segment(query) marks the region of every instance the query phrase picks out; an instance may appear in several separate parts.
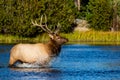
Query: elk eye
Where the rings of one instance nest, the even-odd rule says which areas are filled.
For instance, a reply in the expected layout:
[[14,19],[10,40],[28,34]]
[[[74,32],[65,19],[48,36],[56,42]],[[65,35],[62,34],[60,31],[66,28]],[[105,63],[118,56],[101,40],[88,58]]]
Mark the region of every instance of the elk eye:
[[61,40],[59,39],[61,38],[57,37],[58,40]]

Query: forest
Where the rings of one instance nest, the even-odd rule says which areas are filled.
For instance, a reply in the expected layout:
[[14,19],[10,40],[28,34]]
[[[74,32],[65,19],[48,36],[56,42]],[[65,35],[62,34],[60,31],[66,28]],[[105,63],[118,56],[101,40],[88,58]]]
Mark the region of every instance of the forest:
[[33,37],[43,33],[43,31],[38,27],[33,27],[31,21],[32,20],[36,20],[38,23],[40,20],[41,15],[46,14],[47,18],[47,23],[49,28],[54,30],[59,22],[62,27],[60,31],[64,33],[71,33],[76,24],[74,23],[75,19],[82,19],[88,21],[89,25],[90,24],[89,28],[90,28],[97,31],[119,31],[120,23],[120,17],[119,19],[120,13],[120,0],[79,0],[79,7],[78,4],[78,0],[0,0],[0,34],[8,34],[26,37]]

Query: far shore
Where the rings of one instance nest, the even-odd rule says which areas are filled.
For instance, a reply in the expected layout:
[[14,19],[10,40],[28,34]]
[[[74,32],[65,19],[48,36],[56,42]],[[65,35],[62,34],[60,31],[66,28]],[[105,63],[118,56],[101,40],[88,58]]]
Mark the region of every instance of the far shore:
[[[120,32],[111,32],[95,31],[79,32],[76,31],[72,33],[61,33],[60,35],[69,39],[69,42],[67,44],[75,43],[78,44],[85,44],[83,43],[90,44],[115,44],[119,45],[120,43]],[[10,44],[25,43],[36,43],[45,42],[49,41],[49,38],[47,34],[38,35],[38,36],[30,38],[31,37],[23,37],[11,35],[6,35],[0,34],[0,44]]]

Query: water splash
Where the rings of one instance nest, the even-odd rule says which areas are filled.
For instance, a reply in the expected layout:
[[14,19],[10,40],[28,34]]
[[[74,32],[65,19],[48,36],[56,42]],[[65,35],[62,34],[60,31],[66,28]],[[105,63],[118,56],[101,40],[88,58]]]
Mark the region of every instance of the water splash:
[[24,63],[20,64],[16,64],[15,67],[24,68],[39,68],[43,66],[33,63],[34,64],[28,63]]

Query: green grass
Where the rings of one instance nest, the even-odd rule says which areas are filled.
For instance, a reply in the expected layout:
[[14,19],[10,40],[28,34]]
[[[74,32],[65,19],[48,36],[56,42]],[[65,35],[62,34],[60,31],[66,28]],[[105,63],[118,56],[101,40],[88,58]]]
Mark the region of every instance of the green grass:
[[0,35],[0,43],[11,43],[9,44],[16,43],[34,43],[41,42],[48,41],[49,38],[48,38],[47,34],[43,34],[43,35],[40,36],[40,35],[36,37],[32,38],[27,37],[23,37],[10,35]]
[[[109,32],[95,31],[81,32],[76,32],[78,31],[71,33],[68,34],[62,33],[60,35],[65,37],[69,39],[69,42],[93,42],[91,43],[96,42],[107,42],[120,43],[120,32]],[[49,40],[49,38],[47,34],[42,34],[44,35],[40,35],[38,36],[33,38],[23,37],[8,35],[0,35],[0,43],[31,43],[44,42]]]
[[68,34],[61,34],[66,37],[72,42],[76,41],[79,42],[77,41],[90,42],[119,42],[120,40],[120,32],[109,32],[95,31],[90,31],[86,32],[75,32]]

